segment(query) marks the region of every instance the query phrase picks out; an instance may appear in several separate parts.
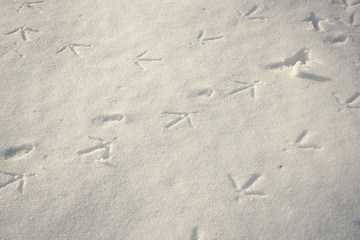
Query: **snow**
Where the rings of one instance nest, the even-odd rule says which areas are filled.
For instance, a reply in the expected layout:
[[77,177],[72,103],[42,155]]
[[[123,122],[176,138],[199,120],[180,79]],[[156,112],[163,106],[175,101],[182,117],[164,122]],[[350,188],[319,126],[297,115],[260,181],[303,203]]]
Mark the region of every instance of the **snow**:
[[269,1],[199,0],[195,1],[147,0],[84,0],[74,1],[66,0],[12,1],[2,0],[0,30],[0,103],[0,239],[187,239],[191,240],[280,239],[360,239],[360,37],[360,4],[359,0]]

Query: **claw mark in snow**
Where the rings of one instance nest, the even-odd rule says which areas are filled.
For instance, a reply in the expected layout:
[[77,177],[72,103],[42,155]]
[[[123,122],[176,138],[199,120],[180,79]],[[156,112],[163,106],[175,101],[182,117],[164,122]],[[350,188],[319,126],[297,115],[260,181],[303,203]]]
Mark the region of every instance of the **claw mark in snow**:
[[360,111],[360,101],[356,101],[359,99],[360,99],[360,92],[355,92],[354,95],[349,98],[343,103],[341,103],[340,99],[337,97],[335,92],[332,92],[332,94],[335,98],[337,102],[341,107],[339,110],[339,112],[343,111],[345,108],[354,109],[359,109]]
[[258,179],[261,175],[257,173],[253,174],[252,174],[250,178],[242,185],[241,189],[242,191],[247,189],[253,185]]
[[76,153],[79,155],[84,155],[92,153],[99,150],[103,150],[103,154],[101,155],[101,160],[99,160],[98,162],[105,165],[115,167],[107,162],[101,161],[102,160],[106,160],[110,158],[111,150],[111,144],[118,138],[112,138],[112,140],[110,141],[104,141],[104,140],[100,138],[96,138],[91,136],[88,136],[90,140],[97,141],[98,143],[97,145],[81,150]]
[[[266,194],[260,191],[251,191],[247,190],[252,187],[257,180],[261,177],[261,174],[257,173],[255,173],[251,175],[247,181],[246,180],[240,189],[239,190],[236,183],[232,176],[232,175],[229,174],[228,177],[235,192],[238,193],[243,193],[248,196],[255,196],[259,197],[266,196]],[[239,196],[236,196],[235,199],[237,201],[239,200]]]
[[[294,142],[295,143],[291,143],[290,146],[294,146],[298,148],[299,149],[320,150],[321,148],[321,147],[315,144],[302,144],[303,141],[306,136],[307,136],[308,132],[307,130],[303,130],[299,135]],[[286,147],[285,149],[284,147],[284,151],[287,151]]]
[[260,82],[259,80],[257,81],[256,81],[252,83],[237,81],[234,82],[239,83],[244,85],[244,86],[240,88],[234,90],[228,93],[231,94],[235,94],[242,91],[249,89],[251,93],[251,96],[254,98],[256,98],[256,84]]
[[187,120],[188,123],[191,128],[194,128],[192,121],[191,115],[189,114],[195,114],[199,112],[170,112],[166,111],[162,113],[165,114],[170,115],[174,115],[178,116],[175,120],[171,121],[164,126],[168,129],[171,127],[184,120]]
[[[33,10],[35,10],[35,6],[41,4],[45,3],[43,2],[45,1],[34,1],[30,2],[26,2],[22,3],[20,7],[18,8],[17,12],[19,13],[22,9],[27,8]],[[42,12],[40,9],[39,11],[42,13]]]
[[256,6],[255,4],[254,6],[249,9],[249,10],[245,15],[246,17],[254,13],[258,8],[257,4]]
[[27,41],[28,40],[26,32],[28,31],[33,32],[39,32],[38,30],[31,28],[24,27],[21,27],[17,28],[5,34],[6,35],[11,35],[17,32],[20,32],[21,36],[24,41]]
[[294,143],[296,143],[296,144],[302,141],[305,136],[306,136],[307,132],[307,130],[303,130],[302,132],[297,138]]
[[66,49],[70,49],[70,50],[75,56],[80,57],[82,56],[77,52],[75,48],[79,47],[88,48],[93,47],[90,45],[83,44],[71,43],[73,44],[69,44],[64,46],[55,53],[58,54],[66,50]]
[[133,62],[139,67],[143,70],[145,69],[138,63],[141,62],[152,62],[161,61],[164,59],[160,58],[143,58],[144,55],[147,54],[148,51],[146,49],[145,51],[141,53],[134,58],[133,57]]
[[[354,102],[356,102],[354,101],[360,97],[360,93],[358,92],[357,91],[354,95],[345,101],[345,104],[348,104],[348,108],[349,107],[351,108],[352,106],[349,106],[349,103],[350,104]],[[353,106],[353,108],[354,107],[356,106]]]
[[0,174],[6,177],[10,177],[9,178],[7,181],[0,183],[0,189],[5,187],[13,183],[18,181],[19,183],[18,187],[17,188],[20,193],[23,193],[25,181],[25,178],[35,176],[35,174],[29,173],[22,174],[0,170]]
[[223,38],[224,36],[222,35],[211,37],[204,38],[204,31],[202,30],[198,33],[197,38],[197,39],[202,45],[206,44],[206,42],[218,40]]
[[[251,7],[245,15],[244,13],[244,17],[245,19],[254,20],[262,20],[262,21],[266,19],[265,17],[261,16],[252,16],[261,9],[259,7],[258,5],[255,5]],[[236,9],[239,15],[242,16],[242,13],[238,10]]]

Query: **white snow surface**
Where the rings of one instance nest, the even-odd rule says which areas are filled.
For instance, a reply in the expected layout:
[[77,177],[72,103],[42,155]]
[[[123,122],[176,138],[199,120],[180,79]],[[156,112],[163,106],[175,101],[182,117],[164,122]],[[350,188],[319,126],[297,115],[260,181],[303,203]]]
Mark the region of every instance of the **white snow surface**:
[[0,239],[132,239],[159,240],[312,239],[360,239],[360,1],[356,0],[132,0],[53,0],[16,1],[1,0],[0,43]]

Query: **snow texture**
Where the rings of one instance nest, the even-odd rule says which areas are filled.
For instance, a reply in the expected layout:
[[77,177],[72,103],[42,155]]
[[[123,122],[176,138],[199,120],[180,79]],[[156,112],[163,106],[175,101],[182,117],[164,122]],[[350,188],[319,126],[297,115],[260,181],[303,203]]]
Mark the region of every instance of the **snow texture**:
[[360,0],[260,0],[256,1],[214,0],[59,0],[19,1],[1,0],[0,45],[0,103],[0,240],[80,239],[173,240],[298,239],[360,239]]

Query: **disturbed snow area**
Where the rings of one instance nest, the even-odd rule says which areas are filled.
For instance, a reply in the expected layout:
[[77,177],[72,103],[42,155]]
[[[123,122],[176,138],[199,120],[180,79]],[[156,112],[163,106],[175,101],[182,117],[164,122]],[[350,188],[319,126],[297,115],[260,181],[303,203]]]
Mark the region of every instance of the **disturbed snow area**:
[[179,1],[167,0],[105,0],[62,0],[14,1],[2,0],[0,31],[0,103],[0,239],[183,239],[196,240],[219,239],[360,239],[360,5],[358,0],[250,1],[218,0]]

